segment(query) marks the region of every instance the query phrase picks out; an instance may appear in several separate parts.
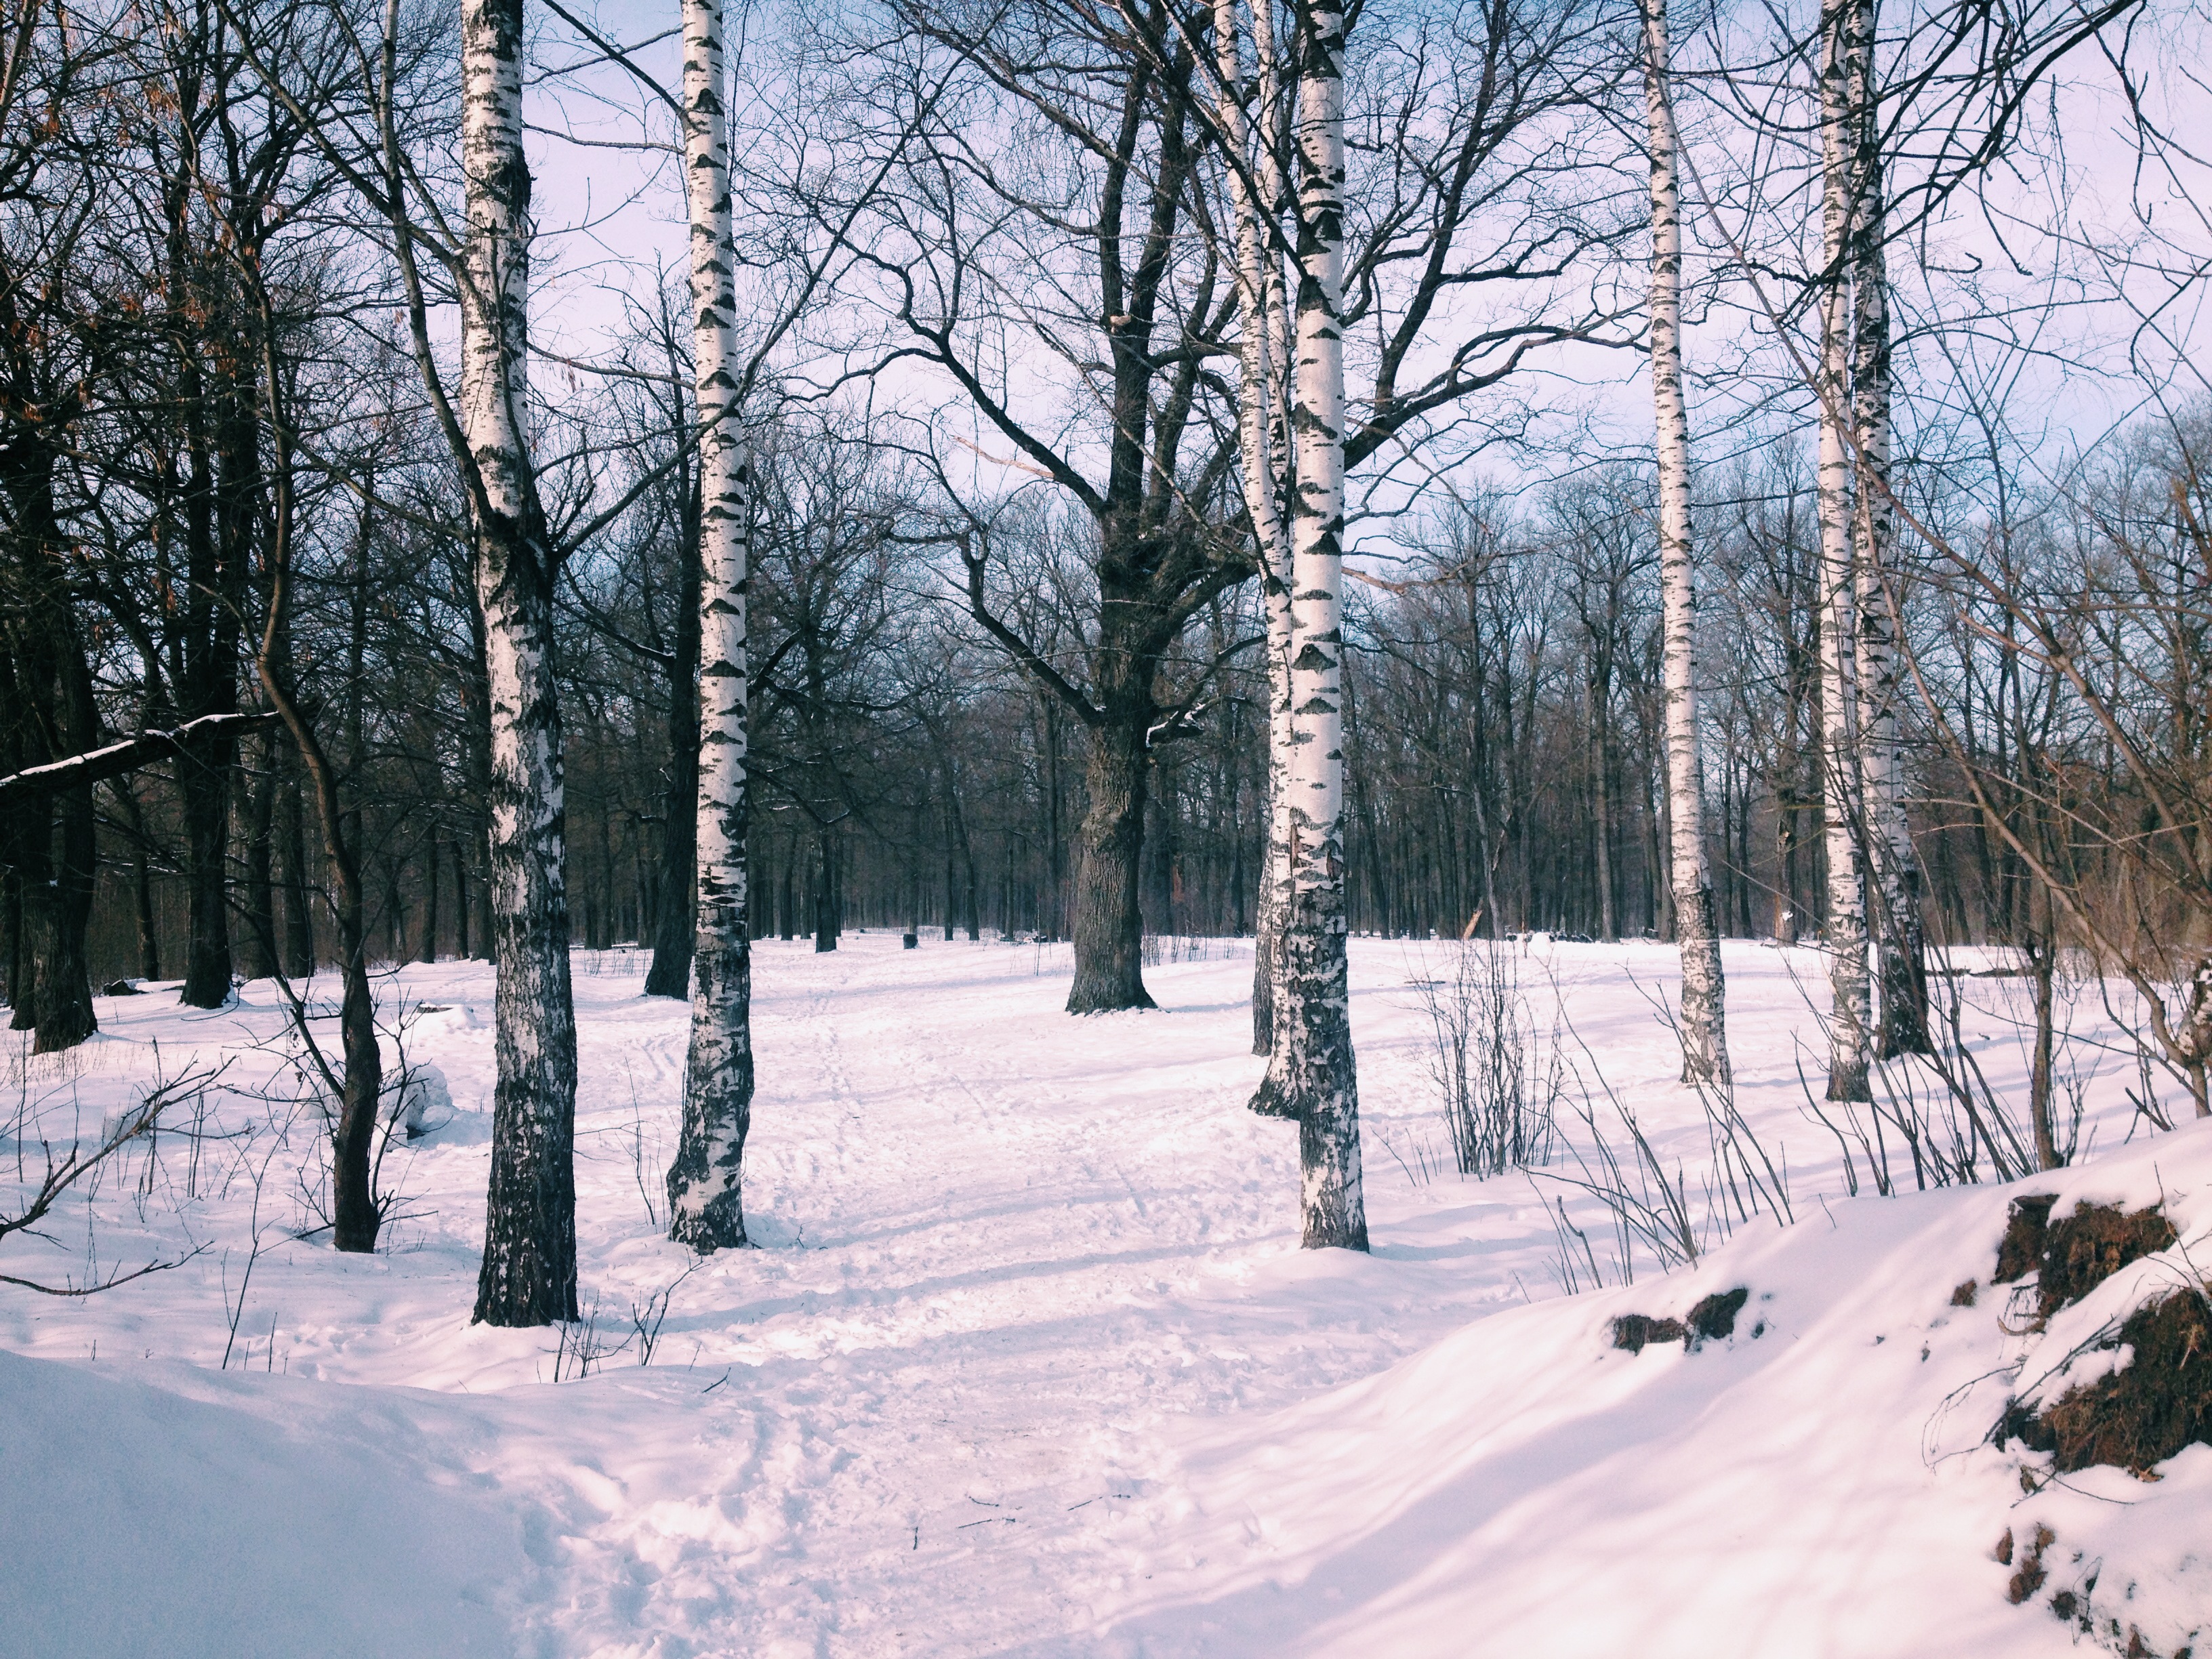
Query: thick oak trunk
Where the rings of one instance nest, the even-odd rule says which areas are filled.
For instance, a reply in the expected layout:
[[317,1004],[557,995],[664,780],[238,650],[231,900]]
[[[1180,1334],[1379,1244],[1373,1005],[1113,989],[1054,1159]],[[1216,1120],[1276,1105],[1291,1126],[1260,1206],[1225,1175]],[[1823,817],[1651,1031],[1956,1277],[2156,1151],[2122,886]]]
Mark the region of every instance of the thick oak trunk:
[[[85,956],[97,866],[93,779],[85,775],[52,792],[33,791],[9,814],[16,890],[20,896],[21,969],[14,977],[14,1028],[34,1030],[33,1052],[48,1054],[75,1047],[97,1030]],[[99,724],[90,666],[63,571],[64,544],[52,493],[57,458],[50,443],[36,434],[11,445],[0,469],[26,564],[23,604],[7,628],[13,668],[7,679],[11,715],[29,766],[59,762],[98,748]]]
[[1091,728],[1085,774],[1090,805],[1080,829],[1081,855],[1077,878],[1073,934],[1076,969],[1066,1006],[1068,1012],[1079,1014],[1155,1006],[1141,977],[1140,874],[1149,757],[1142,740],[1146,726],[1123,719]]

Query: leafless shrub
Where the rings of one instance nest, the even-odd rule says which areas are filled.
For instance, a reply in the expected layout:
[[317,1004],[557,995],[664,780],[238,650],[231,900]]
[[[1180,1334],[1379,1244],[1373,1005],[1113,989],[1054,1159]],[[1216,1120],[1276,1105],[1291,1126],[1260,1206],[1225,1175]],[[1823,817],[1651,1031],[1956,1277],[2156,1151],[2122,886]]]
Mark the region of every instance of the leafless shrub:
[[660,1340],[661,1332],[673,1292],[700,1267],[700,1262],[695,1259],[677,1278],[651,1294],[642,1304],[632,1302],[630,1316],[640,1366],[650,1366]]
[[631,1156],[635,1183],[642,1200],[649,1225],[657,1230],[664,1224],[654,1190],[667,1164],[657,1130],[648,1142],[645,1115],[638,1092],[634,1068],[625,1065],[633,1110],[633,1121],[630,1127]]
[[1415,979],[1431,1027],[1430,1071],[1440,1095],[1457,1170],[1480,1177],[1548,1163],[1556,1138],[1555,1109],[1565,1091],[1566,1073],[1556,1021],[1548,1042],[1540,1042],[1519,982],[1516,953],[1479,941],[1458,944],[1447,976]]
[[[268,1124],[288,1147],[303,1116],[319,1130],[303,1140],[301,1160],[295,1168],[294,1194],[301,1218],[292,1229],[293,1237],[304,1238],[331,1231],[334,1224],[331,1184],[334,1143],[339,1123],[343,1073],[325,1057],[309,1022],[337,1017],[337,1009],[317,1006],[279,975],[277,982],[287,998],[293,1018],[280,1036],[256,1046],[277,1062],[262,1088],[234,1091],[269,1108]],[[424,1010],[419,1006],[404,1012],[395,1022],[379,1022],[379,1036],[392,1048],[393,1062],[381,1073],[369,1171],[370,1191],[380,1237],[387,1224],[422,1213],[408,1208],[404,1177],[412,1160],[411,1144],[450,1121],[450,1097],[441,1102],[448,1115],[434,1122],[429,1115],[442,1091],[442,1074],[410,1058],[409,1032]],[[404,1152],[396,1173],[387,1178],[387,1158],[396,1145]]]
[[[249,1218],[249,1246],[235,1297],[232,1297],[227,1272],[230,1251],[223,1251],[221,1277],[227,1327],[225,1347],[219,1368],[227,1370],[237,1343],[239,1328],[244,1317],[254,1267],[269,1247],[264,1243],[266,1227],[263,1213],[264,1186],[271,1162],[289,1145],[290,1123],[289,1120],[269,1138],[268,1148],[258,1161],[249,1165],[254,1191]],[[270,1335],[270,1354],[273,1365],[274,1320],[272,1316]]]
[[1429,1185],[1445,1170],[1445,1159],[1426,1135],[1414,1131],[1408,1146],[1413,1156],[1410,1163],[1378,1121],[1364,1125],[1364,1133],[1371,1133],[1415,1185]]
[[[2083,1152],[2087,1090],[2101,1062],[2102,1048],[2050,1016],[2049,1004],[2034,998],[2025,1010],[2002,988],[2021,975],[2006,965],[1971,972],[1938,955],[1929,977],[1931,1053],[1882,1061],[1869,1068],[1876,1097],[1871,1103],[1829,1103],[1820,1098],[1801,1062],[1799,1069],[1805,1112],[1835,1137],[1843,1156],[1846,1190],[1856,1196],[1864,1183],[1882,1196],[1893,1194],[1908,1173],[1917,1189],[2014,1180],[2046,1164],[2010,1095],[1991,1085],[1966,1030],[1967,1017],[2008,1027],[2045,1055],[2049,1167],[2069,1164]],[[2137,1045],[2142,1093],[2130,1093],[2139,1115],[2164,1127],[2148,1054]],[[1991,986],[1991,1006],[1968,1003],[1968,982]],[[1808,997],[1825,1042],[1827,1015]]]
[[579,1318],[557,1326],[554,1382],[582,1380],[631,1346],[631,1336],[612,1342],[599,1331],[599,1300],[595,1295],[588,1310]]
[[[1671,1171],[1635,1112],[1616,1091],[1563,1012],[1561,1025],[1579,1051],[1580,1060],[1565,1066],[1573,1086],[1559,1089],[1582,1132],[1567,1131],[1559,1137],[1575,1171],[1546,1170],[1541,1176],[1596,1200],[1609,1220],[1612,1279],[1632,1285],[1639,1249],[1665,1273],[1692,1264],[1741,1226],[1762,1217],[1782,1227],[1795,1222],[1787,1163],[1771,1155],[1736,1106],[1731,1084],[1693,1085],[1705,1115],[1708,1158],[1693,1184],[1687,1164],[1676,1158]],[[1553,1273],[1569,1294],[1609,1282],[1588,1234],[1568,1217],[1563,1195],[1554,1194],[1549,1205],[1557,1241]]]
[[[198,1102],[224,1068],[203,1066],[190,1069],[173,1078],[157,1078],[131,1106],[106,1119],[92,1135],[84,1134],[72,1101],[70,1132],[66,1140],[46,1133],[46,1102],[32,1103],[26,1093],[18,1106],[14,1137],[19,1193],[15,1201],[0,1211],[0,1243],[16,1233],[45,1239],[39,1225],[71,1189],[82,1188],[88,1200],[106,1170],[119,1166],[133,1149],[147,1150],[148,1162],[138,1185],[149,1194],[157,1158],[157,1135],[165,1116],[180,1108],[195,1109],[195,1122],[204,1122],[204,1110]],[[0,1273],[0,1282],[57,1297],[85,1297],[181,1264],[204,1247],[197,1247],[173,1259],[158,1257],[132,1270],[100,1270],[96,1257],[89,1261],[84,1279],[56,1285]],[[35,1135],[41,1167],[33,1173],[26,1158],[27,1145]]]

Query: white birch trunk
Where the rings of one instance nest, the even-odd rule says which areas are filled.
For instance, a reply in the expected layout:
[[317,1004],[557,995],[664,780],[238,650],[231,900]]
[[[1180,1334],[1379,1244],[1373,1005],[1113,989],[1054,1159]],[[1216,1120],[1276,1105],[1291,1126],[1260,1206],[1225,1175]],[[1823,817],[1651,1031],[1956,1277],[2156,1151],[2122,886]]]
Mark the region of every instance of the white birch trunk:
[[1869,1101],[1868,1060],[1870,1010],[1863,892],[1858,859],[1858,827],[1863,821],[1858,781],[1856,597],[1852,554],[1853,461],[1844,426],[1850,417],[1846,320],[1855,153],[1847,68],[1850,0],[1830,0],[1823,11],[1820,92],[1823,165],[1823,250],[1820,356],[1818,374],[1820,428],[1817,489],[1820,548],[1820,647],[1824,840],[1827,858],[1828,920],[1826,935],[1832,986],[1827,1100]]
[[1240,453],[1243,489],[1252,524],[1267,624],[1269,702],[1267,836],[1255,932],[1254,1051],[1271,1057],[1270,1082],[1261,1093],[1270,1099],[1281,1052],[1276,1014],[1290,878],[1289,817],[1284,771],[1289,741],[1290,559],[1282,492],[1290,471],[1286,444],[1282,369],[1286,360],[1285,295],[1279,246],[1282,193],[1273,129],[1278,84],[1271,6],[1262,3],[1251,12],[1257,82],[1249,88],[1260,112],[1256,122],[1248,117],[1237,0],[1215,0],[1218,120],[1234,162],[1229,168],[1240,323]]
[[1680,345],[1681,230],[1677,133],[1669,82],[1670,46],[1665,0],[1644,0],[1644,70],[1649,131],[1652,240],[1650,310],[1662,570],[1668,880],[1681,963],[1680,1035],[1685,1083],[1726,1083],[1730,1076],[1724,1025],[1724,981],[1703,831],[1700,736],[1695,672],[1696,604],[1692,557],[1689,436]]
[[1295,131],[1297,198],[1297,283],[1291,424],[1296,477],[1291,518],[1291,738],[1286,777],[1293,874],[1280,995],[1282,1098],[1300,1125],[1304,1248],[1366,1249],[1355,1069],[1349,1024],[1343,817],[1341,591],[1345,416],[1341,302],[1345,153],[1343,99],[1344,14],[1334,0],[1308,0],[1299,8],[1301,70]]
[[1269,1056],[1269,1072],[1253,1103],[1255,1110],[1280,1115],[1280,1070],[1284,1051],[1278,1014],[1291,871],[1286,766],[1290,744],[1291,570],[1282,489],[1289,471],[1283,398],[1285,290],[1279,248],[1281,193],[1272,129],[1277,84],[1270,4],[1265,0],[1253,10],[1259,121],[1249,119],[1237,0],[1214,0],[1218,117],[1227,150],[1240,324],[1239,440],[1243,489],[1253,529],[1267,626],[1269,724],[1266,840],[1255,928],[1254,1052]]
[[691,1022],[680,1141],[667,1177],[672,1237],[703,1253],[747,1244],[742,1207],[741,1164],[754,1087],[754,1060],[750,1044],[747,836],[749,470],[737,419],[739,377],[721,0],[684,0],[685,159],[695,323],[695,405],[701,432],[701,567],[700,744],[696,811],[696,911]]
[[521,86],[524,40],[520,0],[465,0],[462,9],[463,149],[466,230],[462,306],[460,422],[481,478],[485,506],[473,525],[477,593],[483,613],[489,698],[489,878],[495,975],[496,1075],[486,1236],[475,1318],[495,1325],[533,1325],[576,1317],[573,1127],[576,1061],[564,879],[563,737],[554,672],[553,562],[530,457],[526,407],[526,343],[531,179],[523,149]]
[[1898,733],[1899,673],[1894,510],[1889,491],[1892,446],[1891,343],[1884,239],[1885,191],[1874,75],[1875,17],[1873,0],[1851,0],[1846,88],[1854,116],[1852,397],[1860,478],[1856,520],[1861,762],[1869,866],[1873,878],[1876,1053],[1881,1058],[1929,1051],[1918,862],[1903,806]]
[[1265,645],[1269,713],[1265,834],[1261,880],[1255,916],[1254,1053],[1268,1056],[1270,1066],[1251,1107],[1264,1115],[1279,1115],[1280,1070],[1284,1054],[1279,991],[1284,969],[1282,927],[1288,911],[1291,871],[1287,763],[1291,738],[1289,662],[1291,630],[1288,580],[1262,568],[1262,599],[1268,631]]

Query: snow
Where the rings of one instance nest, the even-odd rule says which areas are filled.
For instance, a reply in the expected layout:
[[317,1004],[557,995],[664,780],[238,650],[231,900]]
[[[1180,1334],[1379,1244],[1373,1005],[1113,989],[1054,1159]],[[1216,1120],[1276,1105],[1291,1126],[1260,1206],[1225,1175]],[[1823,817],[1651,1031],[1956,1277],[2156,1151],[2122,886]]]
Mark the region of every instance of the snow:
[[[0,1654],[1134,1655],[2053,1655],[2075,1649],[2047,1596],[2087,1579],[2163,1654],[2212,1619],[2212,1449],[2191,1448],[2149,1483],[2105,1469],[2024,1494],[2021,1455],[1981,1443],[2007,1398],[2186,1261],[2176,1249],[2124,1271],[2039,1334],[2021,1333],[1987,1282],[2008,1199],[2021,1189],[2166,1206],[2188,1247],[2212,1231],[2212,1132],[2129,1136],[2130,1070],[2109,1055],[2086,1084],[2096,1157],[2021,1185],[1848,1198],[1833,1137],[1806,1116],[1797,1066],[1818,1076],[1818,957],[1736,942],[1725,948],[1738,1106],[1789,1173],[1796,1224],[1754,1217],[1691,1269],[1563,1297],[1548,1186],[1454,1176],[1427,1075],[1419,991],[1450,945],[1354,940],[1352,968],[1373,1256],[1298,1251],[1295,1131],[1248,1115],[1249,943],[1210,941],[1146,972],[1161,1012],[1068,1018],[1066,949],[864,934],[830,955],[770,940],[754,945],[759,1090],[746,1163],[751,1250],[692,1261],[663,1235],[689,1006],[641,998],[642,952],[578,953],[580,1249],[599,1361],[577,1377],[575,1334],[470,1327],[489,1154],[492,981],[480,963],[405,967],[381,986],[408,1060],[443,1079],[424,1137],[386,1160],[404,1212],[373,1259],[332,1254],[300,1194],[320,1125],[285,1081],[283,1016],[265,982],[216,1013],[179,1009],[169,994],[99,1000],[102,1034],[71,1056],[14,1058],[0,1111],[0,1186],[15,1177],[18,1110],[60,1131],[129,1106],[149,1079],[227,1060],[197,1156],[174,1134],[0,1253],[0,1272],[58,1279],[206,1247],[184,1265],[82,1303],[0,1286],[0,1551],[11,1588]],[[1670,949],[1542,943],[1520,961],[1669,1163],[1706,1166],[1707,1130],[1654,1004],[1675,981]],[[1668,1316],[1735,1285],[1752,1292],[1730,1340],[1613,1351],[1607,1322],[1624,1310]],[[1977,1058],[2002,1090],[2025,1077],[2016,981],[1971,981]],[[2052,1529],[2045,1591],[2012,1607],[1993,1545]],[[2094,986],[2072,997],[2084,1034],[2103,1019]],[[666,1298],[649,1366],[635,1329]],[[2057,1390],[2112,1362],[2092,1347]],[[1592,1206],[1569,1204],[1606,1259]]]

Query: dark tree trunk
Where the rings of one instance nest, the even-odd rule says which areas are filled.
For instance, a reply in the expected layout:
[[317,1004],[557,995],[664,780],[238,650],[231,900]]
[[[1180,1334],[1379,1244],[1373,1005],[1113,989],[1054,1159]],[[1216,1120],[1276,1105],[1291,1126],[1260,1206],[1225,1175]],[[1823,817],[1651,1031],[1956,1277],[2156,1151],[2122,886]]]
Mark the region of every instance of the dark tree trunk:
[[1150,722],[1121,720],[1092,727],[1086,773],[1090,805],[1081,829],[1082,848],[1073,930],[1076,965],[1066,1009],[1073,1014],[1156,1006],[1141,977],[1140,877],[1149,757],[1143,741]]
[[[340,1252],[367,1253],[374,1249],[383,1217],[374,1188],[374,1149],[382,1092],[382,1060],[375,1027],[374,995],[367,962],[368,924],[364,874],[357,837],[358,815],[342,807],[333,761],[294,698],[288,665],[273,644],[283,636],[288,605],[289,528],[289,447],[279,438],[277,547],[272,556],[271,619],[255,665],[263,690],[283,718],[313,793],[331,879],[343,994],[340,1012],[342,1069],[332,1140],[332,1243]],[[305,860],[303,845],[289,853],[295,872]],[[289,795],[296,811],[300,797],[295,779]],[[304,842],[304,828],[291,825]]]
[[491,789],[489,684],[484,627],[480,603],[471,588],[464,609],[471,630],[471,655],[469,678],[465,687],[464,744],[472,802],[477,809],[468,820],[462,903],[471,914],[475,960],[492,961],[494,946],[489,870],[489,820],[481,809]]
[[831,825],[819,829],[816,840],[817,866],[813,885],[813,947],[817,953],[834,951],[838,945],[842,924],[840,850],[836,831]]
[[196,745],[179,764],[179,781],[184,805],[188,904],[187,968],[179,1000],[187,1006],[210,1009],[223,1006],[231,994],[234,966],[229,939],[225,862],[227,853],[233,742],[220,739]]
[[[97,865],[94,785],[88,781],[61,792],[54,799],[52,851],[44,861],[51,878],[27,887],[26,920],[30,938],[35,1006],[34,1053],[57,1052],[78,1045],[97,1030],[86,956],[86,936],[91,913]],[[98,745],[99,731],[90,673],[67,602],[59,594],[45,625],[51,630],[49,653],[56,683],[55,721],[63,753],[82,753]],[[41,808],[33,817],[37,833],[44,836],[47,814]]]
[[471,862],[474,873],[471,897],[475,920],[475,959],[488,962],[494,960],[495,948],[488,842],[489,825],[479,825],[479,834],[472,839],[478,854]]
[[777,899],[778,929],[781,939],[787,943],[793,939],[797,930],[798,909],[794,888],[794,867],[799,854],[796,831],[787,842],[781,866]]
[[943,818],[944,874],[942,923],[945,941],[951,942],[955,939],[958,912],[959,880],[954,826],[955,790],[949,762],[942,769],[945,793]]
[[2034,1030],[2030,1083],[2030,1111],[2039,1170],[2049,1170],[2062,1167],[2065,1160],[2057,1145],[2054,1104],[2054,983],[2057,945],[2052,902],[2048,890],[2040,890],[2040,925],[2028,934],[2027,945],[2033,994]]
[[96,866],[94,847],[94,821],[90,785],[82,785],[59,797],[58,819],[59,855],[53,862],[55,878],[32,895],[35,902],[28,907],[36,991],[34,1053],[56,1052],[78,1045],[96,1031],[85,949]]
[[1596,930],[1599,939],[1609,942],[1618,938],[1613,877],[1613,842],[1612,756],[1606,733],[1610,700],[1606,686],[1593,683],[1589,690],[1589,748],[1594,787],[1595,888]]
[[439,837],[434,831],[424,840],[425,897],[422,934],[416,958],[424,963],[434,963],[438,959],[438,938],[441,923],[441,848]]
[[1062,817],[1061,748],[1059,705],[1056,699],[1048,695],[1043,700],[1045,766],[1044,776],[1048,886],[1043,927],[1056,939],[1066,934],[1066,859]]
[[[25,763],[34,765],[92,750],[99,745],[99,723],[89,664],[59,565],[63,545],[52,495],[55,458],[50,444],[33,436],[10,447],[0,461],[26,579],[19,611],[9,630],[13,664],[5,683],[14,737]],[[96,1030],[85,951],[97,866],[93,783],[88,780],[14,809],[9,814],[21,916],[18,952],[27,958],[15,981],[14,1029],[34,1028],[33,1052],[57,1052],[79,1044]]]
[[588,949],[605,951],[614,944],[614,866],[611,832],[611,814],[603,796],[596,811],[598,866],[597,890],[589,908],[586,931]]
[[284,925],[282,949],[282,969],[288,979],[301,980],[312,976],[316,968],[313,896],[317,886],[310,863],[304,804],[297,764],[288,757],[281,763],[283,776],[278,799],[278,832],[283,873]]
[[127,775],[115,781],[114,788],[130,837],[134,917],[139,976],[147,981],[158,981],[161,976],[158,932],[153,896],[152,865],[144,815],[139,802],[134,779]]
[[404,902],[399,878],[400,866],[396,858],[383,860],[384,886],[385,957],[394,964],[406,960]]
[[466,841],[458,840],[450,844],[454,882],[454,916],[457,959],[465,961],[471,958],[471,911]]
[[[22,866],[27,832],[24,819],[29,801],[0,802],[0,954],[7,975],[6,994],[12,1012],[10,1029],[27,1029],[31,988],[26,972],[23,892],[27,876]],[[0,650],[0,763],[11,774],[24,766],[24,734],[21,722],[21,698],[11,650]]]
[[246,791],[244,801],[245,928],[238,956],[238,970],[247,981],[268,978],[277,970],[274,886],[274,755],[277,738],[264,738],[260,756],[262,769]]
[[1777,854],[1781,882],[1775,902],[1773,936],[1778,944],[1790,945],[1802,930],[1802,919],[1799,908],[1802,882],[1798,815],[1800,804],[1794,787],[1786,787],[1777,793],[1776,823]]
[[[197,511],[190,541],[194,572],[179,713],[185,720],[236,710],[241,623],[247,588],[247,569],[262,499],[258,401],[249,386],[226,386],[219,397],[216,444],[221,477],[201,477],[201,495],[213,521]],[[230,998],[234,972],[228,892],[228,833],[237,740],[222,733],[191,744],[176,769],[183,801],[189,907],[186,971],[179,1000],[202,1009],[222,1006]]]
[[1159,936],[1171,936],[1176,931],[1174,894],[1176,835],[1170,788],[1164,770],[1155,763],[1147,782],[1147,828],[1143,858],[1145,874],[1140,907],[1141,930]]
[[676,598],[675,660],[671,667],[667,737],[670,756],[667,788],[665,795],[653,957],[643,989],[647,995],[689,998],[696,921],[696,822],[700,732],[697,692],[701,631],[700,615],[701,557],[696,491],[685,487],[679,496],[688,504],[679,535],[684,550],[683,580]]
[[23,907],[21,880],[11,854],[7,869],[0,874],[0,957],[4,957],[7,977],[7,996],[11,1010],[20,1011],[27,999],[23,940]]

